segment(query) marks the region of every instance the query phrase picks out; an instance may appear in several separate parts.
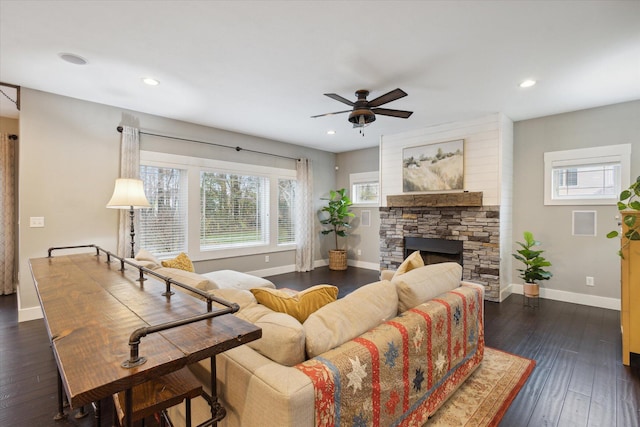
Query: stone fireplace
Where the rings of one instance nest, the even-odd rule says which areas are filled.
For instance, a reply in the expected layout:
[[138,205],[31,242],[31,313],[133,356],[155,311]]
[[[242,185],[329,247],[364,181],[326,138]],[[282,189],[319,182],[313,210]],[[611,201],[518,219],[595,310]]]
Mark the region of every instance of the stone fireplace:
[[[464,193],[452,193],[453,198],[449,198],[442,194],[406,196],[388,196],[387,207],[380,207],[380,263],[382,269],[396,269],[406,256],[406,252],[417,250],[424,251],[416,242],[425,242],[421,239],[434,239],[447,242],[436,250],[439,262],[453,260],[450,256],[456,247],[462,247],[462,253],[463,279],[483,284],[485,288],[485,298],[494,301],[500,301],[500,206],[482,206],[482,193],[478,193],[479,199],[472,194]],[[425,252],[435,252],[429,249],[430,242]]]

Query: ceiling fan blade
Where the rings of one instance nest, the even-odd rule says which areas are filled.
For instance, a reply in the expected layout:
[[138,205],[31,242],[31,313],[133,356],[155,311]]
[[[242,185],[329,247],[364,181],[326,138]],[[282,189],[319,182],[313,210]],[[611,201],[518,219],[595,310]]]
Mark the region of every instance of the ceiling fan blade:
[[317,115],[311,116],[311,118],[315,118],[327,116],[344,113],[353,111],[351,110],[343,110],[345,111],[340,111],[336,112],[328,113]]
[[375,114],[401,118],[409,118],[413,113],[414,112],[408,111],[391,109],[381,108],[373,108],[372,111]]
[[348,105],[353,106],[354,106],[354,102],[351,101],[339,95],[332,93],[328,93],[330,94],[323,94],[333,99]]
[[404,97],[408,94],[401,89],[397,88],[368,102],[368,105],[370,108],[379,106],[395,100]]

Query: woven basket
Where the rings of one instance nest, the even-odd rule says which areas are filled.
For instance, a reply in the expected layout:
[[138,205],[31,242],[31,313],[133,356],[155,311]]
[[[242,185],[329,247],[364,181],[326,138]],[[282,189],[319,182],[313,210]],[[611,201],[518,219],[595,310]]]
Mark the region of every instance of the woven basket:
[[329,270],[347,270],[347,254],[346,250],[329,250]]

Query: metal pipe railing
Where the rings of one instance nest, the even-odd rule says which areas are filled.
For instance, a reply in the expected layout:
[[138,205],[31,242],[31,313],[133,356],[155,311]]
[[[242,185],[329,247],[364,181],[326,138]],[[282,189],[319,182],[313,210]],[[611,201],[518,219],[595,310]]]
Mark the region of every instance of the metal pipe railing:
[[[125,271],[125,264],[134,267],[139,271],[140,277],[139,281],[142,283],[145,274],[153,276],[164,281],[166,285],[166,292],[162,294],[168,297],[174,293],[170,291],[171,284],[177,286],[194,293],[206,299],[207,305],[207,313],[202,314],[166,323],[139,328],[132,332],[129,339],[130,353],[129,359],[125,360],[122,364],[123,367],[130,368],[141,365],[146,362],[146,358],[139,355],[139,347],[141,338],[149,334],[154,333],[227,314],[236,313],[239,309],[239,305],[208,294],[201,290],[182,283],[159,273],[118,256],[94,244],[84,245],[58,247],[52,247],[48,249],[48,257],[52,259],[52,252],[59,250],[87,248],[96,248],[96,256],[100,256],[100,252],[106,253],[107,259],[107,263],[111,263],[111,257],[115,258],[121,262],[121,272]],[[212,302],[220,304],[226,308],[213,312]]]

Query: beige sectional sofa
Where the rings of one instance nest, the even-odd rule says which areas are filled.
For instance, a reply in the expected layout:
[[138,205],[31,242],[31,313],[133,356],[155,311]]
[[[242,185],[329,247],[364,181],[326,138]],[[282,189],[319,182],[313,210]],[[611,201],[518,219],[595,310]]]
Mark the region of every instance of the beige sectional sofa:
[[[456,263],[442,263],[405,270],[391,275],[391,279],[365,285],[350,294],[315,311],[302,324],[287,314],[273,311],[257,302],[251,292],[234,289],[209,290],[215,295],[238,303],[241,308],[236,315],[262,327],[264,336],[259,340],[217,355],[217,393],[227,413],[219,426],[254,427],[303,427],[340,425],[421,426],[480,364],[484,353],[483,286],[461,280],[462,268]],[[195,426],[209,417],[208,407],[203,399],[198,398],[191,404]],[[210,375],[208,361],[190,367],[209,392]],[[170,416],[176,425],[184,425],[184,405],[170,409]]]
[[[216,289],[248,289],[261,287],[270,288],[275,288],[274,284],[266,279],[245,273],[232,270],[220,270],[212,272],[202,273],[198,273],[182,269],[163,266],[163,262],[146,250],[142,249],[137,253],[135,258],[127,258],[127,261],[154,271],[163,276],[171,278],[181,283],[204,291],[208,291]],[[190,268],[194,267],[187,258]],[[186,255],[182,254],[186,259]]]

